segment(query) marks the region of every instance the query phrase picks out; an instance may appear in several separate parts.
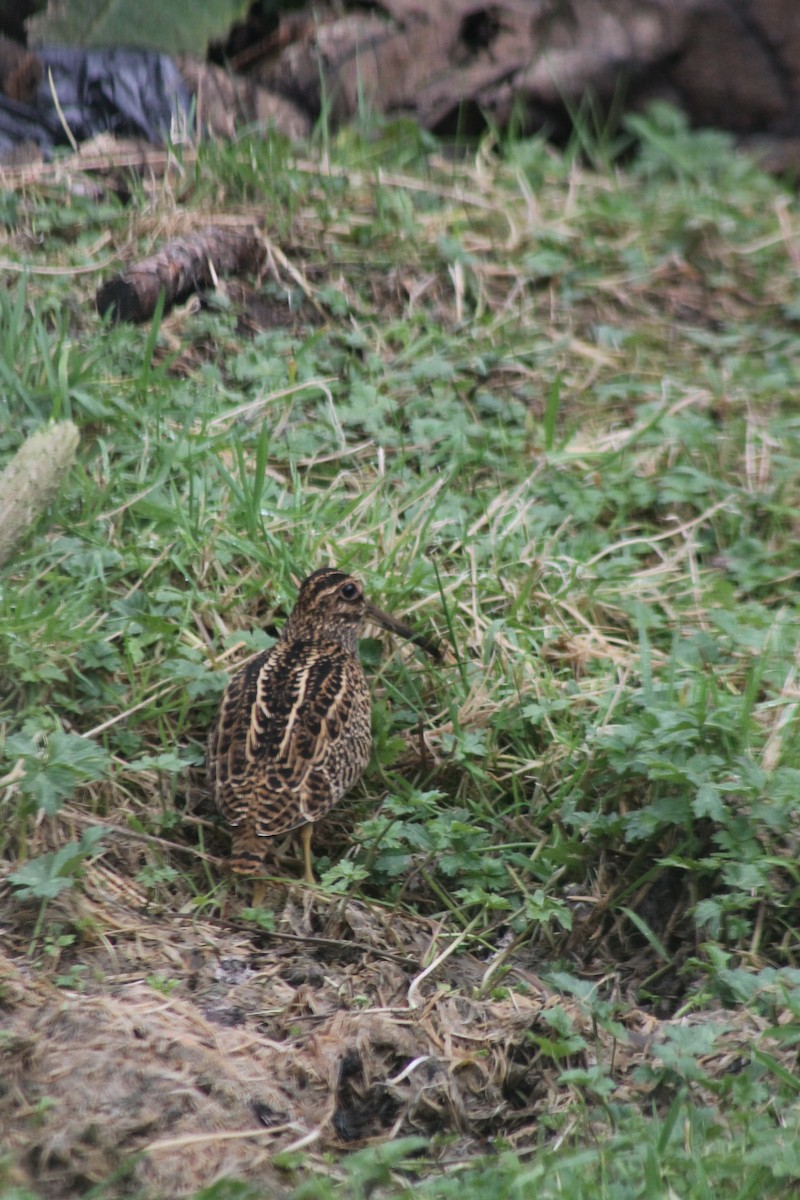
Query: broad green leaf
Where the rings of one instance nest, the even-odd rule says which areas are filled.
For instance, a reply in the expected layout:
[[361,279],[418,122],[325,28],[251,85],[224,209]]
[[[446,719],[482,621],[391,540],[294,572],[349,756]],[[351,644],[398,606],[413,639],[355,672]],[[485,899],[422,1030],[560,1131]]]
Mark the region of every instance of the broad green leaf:
[[101,827],[89,827],[78,842],[69,842],[55,851],[27,861],[8,876],[19,899],[36,899],[49,900],[73,886],[79,870],[84,860],[91,857],[100,844],[105,832]]
[[48,6],[47,12],[30,21],[30,44],[62,44],[86,47],[125,46],[156,49],[170,54],[187,53],[205,54],[209,40],[223,38],[233,22],[245,15],[249,4],[240,0],[175,0],[168,4],[155,0],[139,0],[135,5],[126,0],[64,0],[63,4]]
[[62,802],[70,796],[78,784],[100,780],[104,775],[109,763],[108,752],[92,740],[79,735],[56,730],[50,733],[31,737],[26,734],[16,734],[8,738],[5,748],[5,757],[10,760],[20,757],[24,760],[25,773],[20,784],[20,790],[36,809],[52,815],[58,811]]

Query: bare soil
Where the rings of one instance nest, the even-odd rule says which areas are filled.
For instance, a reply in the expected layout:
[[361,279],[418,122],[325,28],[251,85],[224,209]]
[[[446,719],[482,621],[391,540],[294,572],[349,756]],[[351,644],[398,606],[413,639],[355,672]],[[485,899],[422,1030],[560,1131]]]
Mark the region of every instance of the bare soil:
[[[529,949],[508,942],[471,954],[463,933],[440,921],[410,917],[379,905],[328,897],[291,883],[273,885],[267,901],[275,913],[275,932],[262,931],[232,912],[227,919],[203,919],[185,903],[180,911],[151,911],[146,891],[102,859],[87,868],[82,887],[51,903],[49,917],[80,934],[48,972],[29,940],[39,909],[14,902],[6,885],[0,892],[0,1049],[0,1121],[15,1180],[55,1199],[83,1195],[90,1185],[116,1177],[109,1193],[184,1196],[224,1175],[258,1180],[274,1197],[288,1194],[290,1176],[274,1162],[281,1151],[344,1151],[370,1142],[416,1133],[446,1143],[448,1159],[489,1153],[497,1137],[520,1151],[538,1145],[545,1123],[575,1102],[575,1094],[559,1080],[562,1069],[603,1063],[610,1067],[618,1099],[653,1105],[653,1090],[633,1076],[637,1065],[658,1063],[659,1047],[672,1023],[621,1001],[619,1023],[601,1029],[580,1002],[556,994],[541,980]],[[730,1071],[760,1028],[754,1016],[703,1011],[677,1021],[725,1024],[707,1068],[712,1073]],[[553,1055],[555,1008],[566,1014],[578,1047],[573,1055]],[[596,979],[602,990],[614,992],[614,971]]]

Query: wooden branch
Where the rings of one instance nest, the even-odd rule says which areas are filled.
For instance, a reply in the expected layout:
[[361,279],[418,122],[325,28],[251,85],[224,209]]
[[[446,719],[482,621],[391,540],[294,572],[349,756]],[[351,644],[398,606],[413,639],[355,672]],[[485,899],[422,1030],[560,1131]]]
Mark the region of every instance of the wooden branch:
[[264,246],[255,228],[241,229],[212,226],[193,234],[170,241],[156,254],[133,265],[100,286],[96,295],[96,308],[101,315],[111,312],[115,321],[139,322],[149,319],[155,311],[160,293],[165,293],[165,311],[185,299],[195,291],[213,286],[220,275],[243,274],[261,266],[265,257]]

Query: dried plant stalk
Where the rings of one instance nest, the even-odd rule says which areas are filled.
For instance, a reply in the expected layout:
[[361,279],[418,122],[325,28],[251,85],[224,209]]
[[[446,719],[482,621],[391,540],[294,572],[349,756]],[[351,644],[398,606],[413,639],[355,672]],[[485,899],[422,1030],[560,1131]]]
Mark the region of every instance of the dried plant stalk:
[[79,431],[70,420],[53,423],[31,435],[22,445],[0,475],[0,565],[8,561],[17,545],[39,517],[56,497],[64,478],[74,462],[79,441]]

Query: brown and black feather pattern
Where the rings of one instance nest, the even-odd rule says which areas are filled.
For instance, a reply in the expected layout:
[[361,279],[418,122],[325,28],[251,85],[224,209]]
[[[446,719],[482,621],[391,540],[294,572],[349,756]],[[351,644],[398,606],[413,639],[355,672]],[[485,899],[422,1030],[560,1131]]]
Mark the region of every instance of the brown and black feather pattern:
[[405,637],[412,631],[366,601],[360,583],[343,572],[325,568],[309,576],[301,586],[297,601],[276,645],[243,667],[229,682],[209,738],[207,760],[209,779],[218,808],[231,828],[233,839],[230,867],[238,873],[254,874],[261,868],[266,848],[263,840],[320,820],[357,781],[368,763],[371,747],[371,707],[367,682],[357,654],[358,634],[367,617]]

